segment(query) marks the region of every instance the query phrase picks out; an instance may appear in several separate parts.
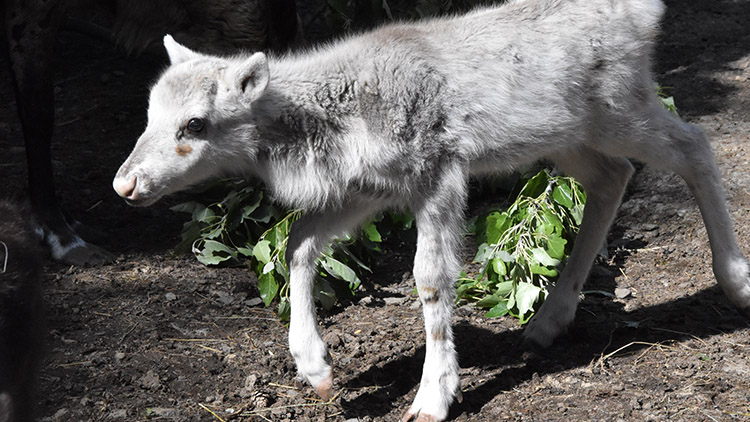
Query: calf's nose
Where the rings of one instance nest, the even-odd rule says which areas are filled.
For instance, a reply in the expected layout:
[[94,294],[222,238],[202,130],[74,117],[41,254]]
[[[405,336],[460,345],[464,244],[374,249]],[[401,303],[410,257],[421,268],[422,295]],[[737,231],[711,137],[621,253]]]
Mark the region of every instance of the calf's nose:
[[132,178],[119,177],[115,178],[113,182],[113,188],[121,197],[129,199],[134,199],[137,195],[136,188],[136,184],[137,180],[135,176],[130,177]]

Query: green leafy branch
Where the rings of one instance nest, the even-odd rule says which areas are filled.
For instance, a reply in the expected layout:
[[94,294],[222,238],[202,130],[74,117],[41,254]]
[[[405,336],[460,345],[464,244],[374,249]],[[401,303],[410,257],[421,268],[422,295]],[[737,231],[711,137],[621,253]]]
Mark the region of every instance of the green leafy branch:
[[481,264],[481,269],[475,278],[462,277],[458,282],[457,300],[475,301],[477,306],[490,309],[486,315],[492,317],[510,314],[524,323],[530,319],[536,307],[547,297],[549,285],[558,274],[558,268],[566,259],[582,219],[586,197],[582,187],[570,177],[552,177],[547,170],[543,170],[527,181],[507,211],[494,211],[478,219],[473,229],[479,245],[474,261]]
[[[192,218],[183,225],[182,240],[176,248],[178,252],[192,252],[200,262],[206,265],[247,265],[258,275],[258,289],[264,304],[268,306],[277,298],[279,299],[278,314],[282,320],[288,319],[290,310],[289,301],[289,271],[285,260],[285,256],[291,225],[301,216],[301,210],[285,211],[272,204],[266,197],[263,191],[250,182],[239,180],[224,180],[215,185],[224,193],[221,200],[207,205],[194,201],[185,202],[172,207],[172,211],[189,213]],[[408,215],[390,214],[371,221],[364,225],[361,236],[347,236],[326,249],[319,260],[319,268],[314,288],[314,299],[327,309],[334,305],[338,297],[345,292],[352,294],[362,282],[357,274],[371,269],[365,261],[382,252],[380,245],[384,236],[395,230],[407,229],[412,226],[412,219]]]

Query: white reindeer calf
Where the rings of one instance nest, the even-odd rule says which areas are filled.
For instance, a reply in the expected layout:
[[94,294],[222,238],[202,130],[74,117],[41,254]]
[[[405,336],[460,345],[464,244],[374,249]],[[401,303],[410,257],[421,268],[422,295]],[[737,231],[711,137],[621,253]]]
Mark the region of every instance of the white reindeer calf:
[[151,91],[147,128],[113,181],[114,188],[131,205],[148,206],[161,197],[210,178],[233,173],[257,175],[283,204],[307,211],[295,225],[289,239],[287,261],[291,271],[291,318],[288,343],[300,373],[324,399],[331,395],[333,381],[329,355],[317,327],[312,291],[318,255],[333,237],[353,229],[375,213],[386,208],[407,208],[415,215],[418,231],[414,273],[425,316],[426,354],[420,388],[403,420],[442,421],[461,389],[451,326],[454,285],[460,266],[458,255],[469,176],[511,170],[541,158],[550,159],[583,184],[589,195],[581,228],[571,255],[558,283],[523,335],[527,341],[546,347],[573,322],[579,293],[611,223],[633,169],[626,156],[676,172],[686,180],[702,211],[712,247],[714,272],[722,289],[745,314],[750,314],[750,268],[735,239],[710,145],[700,130],[665,111],[656,96],[650,68],[652,45],[664,7],[661,0],[521,0],[455,17],[392,25],[307,52],[281,57],[267,57],[262,54],[224,58],[198,54],[164,37],[171,63]]

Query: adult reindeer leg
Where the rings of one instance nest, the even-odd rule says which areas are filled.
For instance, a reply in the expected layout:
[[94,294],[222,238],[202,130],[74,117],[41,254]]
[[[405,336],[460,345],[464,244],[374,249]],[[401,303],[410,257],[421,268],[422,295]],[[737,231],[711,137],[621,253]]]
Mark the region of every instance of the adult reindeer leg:
[[34,216],[55,259],[72,264],[100,262],[112,259],[112,255],[100,248],[83,241],[66,220],[60,208],[55,193],[50,150],[50,146],[54,123],[53,71],[51,61],[54,51],[56,34],[65,14],[64,2],[58,1],[41,2],[25,0],[8,0],[5,4],[6,33],[11,73],[13,77],[18,111],[23,131],[26,150],[29,181],[28,192]]

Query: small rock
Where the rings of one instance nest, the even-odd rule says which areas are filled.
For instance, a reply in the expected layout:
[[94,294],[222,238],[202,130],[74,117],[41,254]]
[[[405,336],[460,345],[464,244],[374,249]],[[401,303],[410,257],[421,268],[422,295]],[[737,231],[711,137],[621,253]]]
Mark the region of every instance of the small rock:
[[111,419],[116,419],[127,418],[127,410],[125,409],[117,409],[119,410],[114,410],[109,413],[108,418]]
[[174,293],[170,292],[169,292],[165,294],[165,299],[170,302],[176,300],[177,298],[177,297]]
[[338,334],[334,332],[328,332],[323,338],[324,342],[333,348],[339,347],[342,343],[342,340]]
[[359,303],[363,305],[368,305],[372,303],[373,301],[373,297],[371,296],[366,296],[366,297],[361,298]]
[[160,387],[161,383],[159,377],[155,374],[153,370],[148,370],[144,376],[139,379],[139,383],[144,387],[150,389],[156,389]]
[[258,306],[262,304],[263,302],[261,298],[260,297],[257,297],[249,299],[245,302],[248,306],[253,307]]
[[65,417],[69,413],[69,409],[65,408],[61,408],[53,415],[54,420],[59,420]]
[[409,299],[405,297],[387,297],[383,299],[386,305],[400,305],[404,303]]
[[616,298],[621,299],[623,299],[629,297],[632,293],[631,289],[627,288],[621,288],[619,287],[615,289],[615,294]]
[[154,408],[150,408],[152,414],[159,417],[168,418],[175,418],[179,416],[179,414],[177,410],[173,408],[162,408],[156,407]]
[[457,316],[466,317],[471,316],[474,312],[470,305],[463,305],[455,310],[456,317]]
[[234,299],[229,293],[220,291],[218,292],[216,292],[216,293],[218,297],[218,301],[222,303],[224,305],[231,305],[234,300]]
[[257,375],[253,374],[247,376],[244,382],[244,387],[247,388],[254,389],[257,382]]
[[115,360],[119,362],[120,361],[121,361],[126,357],[125,353],[121,352],[116,352],[114,356]]

